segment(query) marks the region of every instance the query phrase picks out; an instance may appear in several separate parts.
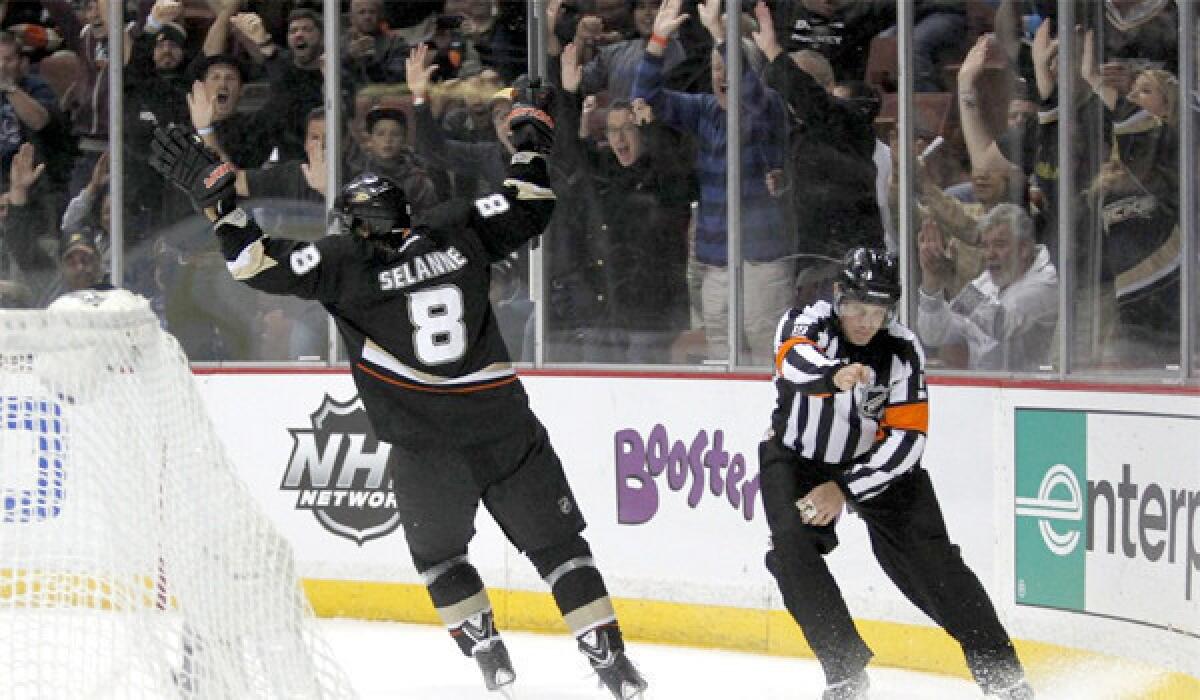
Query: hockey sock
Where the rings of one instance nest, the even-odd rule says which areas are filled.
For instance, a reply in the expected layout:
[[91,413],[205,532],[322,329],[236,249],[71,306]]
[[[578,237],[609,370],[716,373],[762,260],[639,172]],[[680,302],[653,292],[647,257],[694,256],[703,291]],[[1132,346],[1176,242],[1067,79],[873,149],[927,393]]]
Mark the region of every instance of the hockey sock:
[[478,572],[469,562],[464,554],[436,564],[425,566],[422,561],[417,564],[437,613],[465,654],[469,656],[479,644],[488,645],[493,638],[497,638],[490,601]]
[[566,542],[529,553],[528,556],[550,588],[564,620],[574,636],[579,637],[589,631],[603,625],[616,625],[616,615],[601,575],[594,562],[589,546],[581,536],[577,535]]

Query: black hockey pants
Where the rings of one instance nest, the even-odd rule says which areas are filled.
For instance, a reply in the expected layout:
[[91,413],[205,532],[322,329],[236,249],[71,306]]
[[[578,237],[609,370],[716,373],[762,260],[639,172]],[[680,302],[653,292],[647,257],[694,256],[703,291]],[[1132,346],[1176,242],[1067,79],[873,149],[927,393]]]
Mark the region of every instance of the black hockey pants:
[[[985,693],[1009,687],[1024,675],[1012,645],[980,581],[962,560],[957,546],[951,543],[927,472],[919,466],[897,480],[881,494],[853,506],[868,528],[874,556],[903,594],[961,644],[975,679]],[[774,547],[767,553],[767,567],[777,580],[785,604],[819,659],[829,684],[844,680],[864,668],[872,654],[856,629],[840,591],[823,557],[838,544],[834,524],[818,527],[803,524],[794,502],[820,483],[827,482],[836,467],[805,460],[774,438],[760,444],[760,464],[763,500]]]

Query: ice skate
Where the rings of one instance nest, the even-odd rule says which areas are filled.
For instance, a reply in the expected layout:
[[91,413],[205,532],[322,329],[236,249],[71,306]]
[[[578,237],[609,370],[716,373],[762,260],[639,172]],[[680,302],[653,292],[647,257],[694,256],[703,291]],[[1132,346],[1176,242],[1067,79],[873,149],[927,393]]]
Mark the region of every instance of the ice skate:
[[513,693],[513,684],[515,676],[511,661],[504,642],[498,638],[494,638],[488,646],[478,648],[473,655],[481,670],[486,687],[489,691],[498,692],[509,700],[515,697]]
[[864,700],[868,699],[869,679],[865,670],[860,670],[858,673],[842,681],[828,684],[822,695],[822,700]]
[[644,700],[644,692],[648,684],[622,650],[615,647],[614,640],[619,641],[619,632],[616,627],[603,627],[586,633],[578,639],[579,649],[584,653],[599,679],[601,685],[610,691],[616,700]]
[[991,696],[1003,700],[1033,700],[1035,697],[1032,687],[1025,681],[1023,680],[1012,686],[995,692]]
[[449,632],[464,654],[474,658],[479,665],[486,687],[490,691],[503,693],[508,698],[512,697],[512,685],[515,679],[515,674],[506,646],[496,630],[492,610],[487,610],[471,616]]

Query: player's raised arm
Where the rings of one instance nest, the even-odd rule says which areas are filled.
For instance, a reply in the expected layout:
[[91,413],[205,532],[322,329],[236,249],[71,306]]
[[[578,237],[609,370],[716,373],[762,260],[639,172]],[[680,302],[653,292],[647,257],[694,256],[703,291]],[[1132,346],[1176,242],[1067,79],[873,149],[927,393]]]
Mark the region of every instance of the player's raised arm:
[[475,200],[471,217],[471,225],[478,233],[493,260],[499,260],[545,230],[557,199],[550,185],[546,157],[552,149],[554,140],[554,120],[546,111],[547,95],[535,86],[525,92],[511,110],[507,121],[515,151],[510,162],[509,171],[502,191]]
[[262,291],[275,294],[288,294],[308,299],[335,300],[339,287],[336,276],[337,266],[329,263],[330,254],[346,245],[338,236],[311,243],[265,236],[251,216],[239,206],[236,191],[236,168],[205,145],[195,133],[175,125],[165,129],[156,129],[150,164],[166,179],[189,195],[195,208],[215,223],[215,229],[228,269],[234,278]]

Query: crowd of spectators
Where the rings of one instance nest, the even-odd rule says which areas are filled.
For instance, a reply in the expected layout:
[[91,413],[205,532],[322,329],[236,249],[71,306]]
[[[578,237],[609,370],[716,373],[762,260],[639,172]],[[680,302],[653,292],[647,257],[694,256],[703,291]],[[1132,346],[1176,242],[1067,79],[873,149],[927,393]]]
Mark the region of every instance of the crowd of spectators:
[[[239,170],[237,186],[266,228],[301,237],[324,234],[328,135],[336,128],[341,177],[376,171],[402,184],[418,220],[444,202],[479,196],[501,185],[511,148],[504,122],[528,67],[526,4],[520,0],[345,0],[340,3],[340,125],[327,120],[323,4],[312,0],[131,0],[125,2],[124,55],[111,56],[107,0],[0,2],[0,305],[42,307],[63,291],[106,282],[116,239],[122,243],[123,285],[145,296],[194,361],[272,361],[325,358],[328,324],[309,304],[250,295],[229,279],[207,228],[181,193],[165,187],[146,164],[155,127],[186,123]],[[828,297],[837,260],[853,246],[898,246],[896,2],[888,0],[548,0],[545,75],[558,128],[551,165],[560,204],[544,238],[545,357],[548,361],[653,364],[727,361],[729,342],[727,142],[731,53],[736,52],[739,75],[742,364],[770,365],[772,329],[786,307]],[[1046,371],[1056,365],[1063,332],[1077,367],[1161,368],[1179,363],[1181,261],[1179,127],[1191,102],[1179,84],[1178,9],[1174,0],[1103,0],[1075,3],[1076,27],[1059,28],[1053,0],[917,0],[913,6],[914,187],[915,324],[936,365],[1002,371]],[[532,360],[534,325],[526,252],[495,267],[493,294],[503,331],[517,359]],[[111,231],[108,71],[120,66],[124,77],[122,237]],[[1059,110],[1059,32],[1072,31],[1073,112]],[[1059,263],[1070,263],[1070,328],[1059,318]],[[1072,152],[1059,154],[1058,123],[1070,119]],[[743,29],[737,47],[725,44],[727,21]],[[1071,168],[1072,191],[1059,192],[1060,167]],[[1071,221],[1059,221],[1062,200],[1071,202]]]

